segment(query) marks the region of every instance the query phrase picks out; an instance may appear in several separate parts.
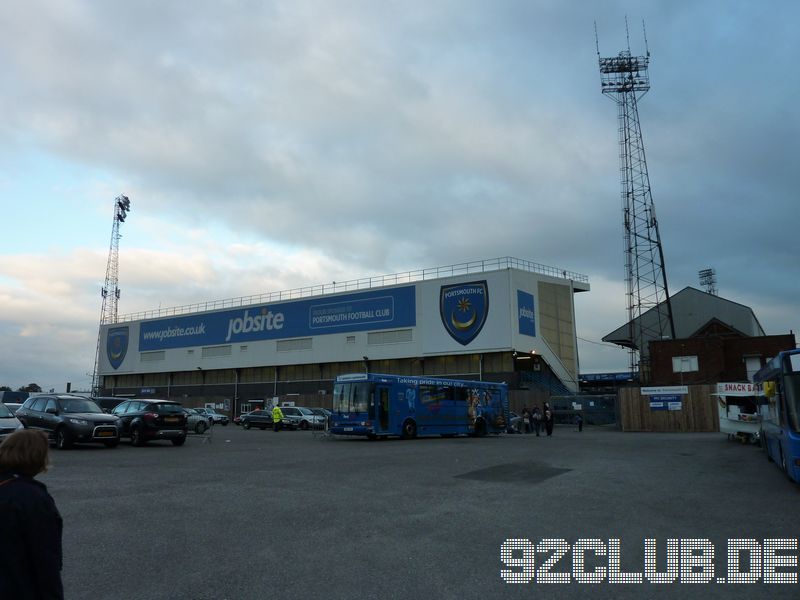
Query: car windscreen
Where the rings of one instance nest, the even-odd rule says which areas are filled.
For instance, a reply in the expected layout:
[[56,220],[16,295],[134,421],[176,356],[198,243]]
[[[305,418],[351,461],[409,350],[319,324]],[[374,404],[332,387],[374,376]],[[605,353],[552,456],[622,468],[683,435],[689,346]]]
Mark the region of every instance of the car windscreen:
[[304,415],[312,415],[315,413],[311,410],[306,408],[299,408],[298,410]]
[[160,403],[156,404],[152,404],[147,407],[147,411],[154,412],[161,414],[183,414],[183,408],[180,404],[174,403]]
[[76,398],[74,399],[60,399],[60,405],[64,413],[103,413],[102,409],[94,402],[87,399]]
[[9,418],[14,416],[12,412],[10,411],[8,407],[1,403],[0,404],[0,418]]

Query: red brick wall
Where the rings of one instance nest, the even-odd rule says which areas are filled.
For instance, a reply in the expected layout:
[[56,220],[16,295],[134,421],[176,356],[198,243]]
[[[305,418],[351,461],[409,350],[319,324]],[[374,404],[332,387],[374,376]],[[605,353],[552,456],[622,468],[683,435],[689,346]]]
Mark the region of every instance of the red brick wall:
[[[650,342],[651,378],[649,385],[683,385],[707,383],[714,383],[722,381],[743,381],[748,379],[744,356],[762,355],[762,364],[780,351],[795,348],[795,334],[753,337],[706,337]],[[679,356],[697,356],[699,370],[695,372],[673,373],[672,358]]]

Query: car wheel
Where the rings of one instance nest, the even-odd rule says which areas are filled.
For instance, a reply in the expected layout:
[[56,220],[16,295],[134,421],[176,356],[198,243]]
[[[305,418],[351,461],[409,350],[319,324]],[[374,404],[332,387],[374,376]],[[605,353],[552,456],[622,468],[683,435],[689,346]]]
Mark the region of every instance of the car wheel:
[[208,428],[207,424],[203,421],[199,421],[195,426],[195,433],[199,434],[203,434],[206,430]]
[[411,439],[417,437],[417,427],[414,421],[409,419],[403,423],[401,437],[405,439]]
[[56,447],[61,450],[68,449],[72,446],[68,433],[64,427],[60,427],[60,428],[56,430],[55,439]]
[[117,440],[108,441],[104,442],[104,445],[108,448],[116,448],[119,444],[119,439],[115,439]]
[[247,421],[241,424],[244,429],[250,429],[251,426],[249,422]]
[[183,436],[178,438],[173,438],[171,441],[174,446],[183,446],[186,440],[186,436]]
[[140,428],[138,426],[131,429],[131,446],[142,446],[144,443],[144,439],[141,432]]
[[223,421],[222,424],[223,426],[227,426],[228,425],[228,421]]
[[300,429],[305,430],[306,430],[309,428],[309,424],[307,421],[303,420],[300,424]]

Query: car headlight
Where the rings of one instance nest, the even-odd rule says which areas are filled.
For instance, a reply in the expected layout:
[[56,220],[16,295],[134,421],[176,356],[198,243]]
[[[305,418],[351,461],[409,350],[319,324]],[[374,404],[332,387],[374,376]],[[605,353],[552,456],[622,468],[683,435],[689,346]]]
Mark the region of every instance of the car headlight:
[[72,418],[68,418],[67,420],[71,423],[78,425],[86,426],[90,424],[87,420]]

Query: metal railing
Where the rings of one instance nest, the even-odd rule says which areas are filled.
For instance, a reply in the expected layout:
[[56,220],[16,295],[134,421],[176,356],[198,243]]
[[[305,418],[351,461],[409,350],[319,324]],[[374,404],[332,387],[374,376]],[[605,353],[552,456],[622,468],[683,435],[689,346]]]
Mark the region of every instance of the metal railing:
[[119,316],[117,322],[123,322],[208,311],[259,304],[263,304],[358,290],[369,289],[466,274],[497,271],[511,268],[588,284],[588,276],[571,271],[511,257],[496,258],[385,275],[381,275],[340,282],[335,282],[287,290],[233,298],[207,301],[187,305],[142,311]]

